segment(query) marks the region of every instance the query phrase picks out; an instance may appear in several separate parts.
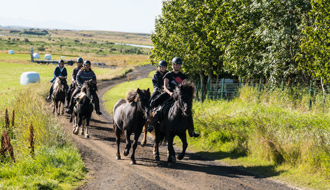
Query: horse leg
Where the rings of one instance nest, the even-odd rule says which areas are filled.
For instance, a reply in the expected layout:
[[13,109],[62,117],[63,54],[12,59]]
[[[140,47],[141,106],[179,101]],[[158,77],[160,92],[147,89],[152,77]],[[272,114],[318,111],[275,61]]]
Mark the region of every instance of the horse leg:
[[[77,135],[78,133],[78,117],[76,116],[74,116],[73,130],[73,134]],[[73,117],[72,115],[71,117]]]
[[121,131],[115,123],[113,121],[114,125],[113,123],[115,130],[116,137],[117,151],[116,157],[117,161],[119,159],[121,159],[120,152],[120,141]]
[[132,147],[133,149],[131,157],[131,164],[136,164],[135,155],[135,151],[137,147],[139,136],[140,136],[142,131],[137,131],[139,132],[134,133],[134,138],[133,147]]
[[178,156],[178,158],[177,156],[178,160],[182,160],[184,158],[185,154],[185,152],[188,146],[186,136],[186,134],[182,135],[179,136],[179,137],[181,140],[183,145],[182,146],[182,151]]
[[141,143],[141,146],[144,147],[146,145],[147,141],[147,129],[152,119],[152,116],[150,116],[147,121],[145,125],[144,126],[144,132],[143,130],[144,134],[144,137]]
[[64,99],[61,103],[61,115],[64,115],[64,105],[65,101]]
[[156,138],[155,136],[154,147],[153,153],[155,156],[155,161],[160,161],[159,152],[159,146],[161,137],[159,136],[161,135],[157,128],[155,130]]
[[85,121],[85,138],[89,138],[88,130],[90,117],[87,117]]
[[168,135],[168,164],[169,168],[172,164],[172,163],[176,163],[175,151],[174,150],[173,145],[174,135]]
[[126,146],[124,152],[124,156],[127,156],[129,153],[130,148],[131,148],[130,133],[129,134],[127,130],[125,130],[126,144]]
[[55,114],[55,110],[56,104],[55,100],[53,98],[53,114]]

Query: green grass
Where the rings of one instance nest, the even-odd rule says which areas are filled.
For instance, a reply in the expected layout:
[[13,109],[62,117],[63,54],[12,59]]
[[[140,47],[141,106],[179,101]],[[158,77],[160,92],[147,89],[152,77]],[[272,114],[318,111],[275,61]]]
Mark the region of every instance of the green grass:
[[[195,130],[202,135],[198,138],[188,138],[189,149],[200,154],[228,163],[234,166],[239,166],[258,173],[262,176],[269,177],[287,182],[300,187],[306,187],[314,189],[330,189],[330,132],[328,124],[330,123],[330,113],[323,107],[329,107],[330,99],[325,106],[321,104],[322,99],[319,95],[314,98],[313,109],[308,112],[308,92],[302,92],[299,88],[282,92],[281,90],[277,89],[273,91],[259,93],[256,89],[249,87],[241,88],[240,97],[230,101],[225,100],[217,101],[194,102],[193,106]],[[104,97],[106,110],[111,114],[114,105],[119,99],[124,98],[127,91],[132,89],[136,89],[137,86],[145,88],[152,88],[151,77],[154,72],[149,74],[149,78],[124,83],[116,86],[106,93]],[[176,138],[175,143],[180,146],[180,141]]]
[[126,94],[128,91],[135,90],[138,88],[143,89],[147,89],[149,88],[151,94],[153,90],[151,79],[152,78],[144,78],[144,79],[127,82],[122,83],[118,85],[117,85],[108,91],[104,94],[103,99],[105,106],[106,110],[111,114],[113,113],[113,108],[117,101],[121,99],[125,99],[126,98]]

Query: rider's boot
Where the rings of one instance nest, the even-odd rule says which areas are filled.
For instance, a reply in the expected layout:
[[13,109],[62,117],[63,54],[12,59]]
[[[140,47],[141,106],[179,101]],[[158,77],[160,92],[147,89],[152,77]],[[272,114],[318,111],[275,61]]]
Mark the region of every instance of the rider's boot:
[[189,116],[188,121],[188,133],[190,137],[198,137],[201,135],[199,134],[194,131],[194,127],[193,120],[192,116]]
[[155,127],[153,126],[157,123],[155,122],[158,122],[161,110],[161,106],[157,107],[159,108],[155,108],[154,112],[154,116],[150,123],[149,128],[148,126],[147,131],[151,133],[154,129]]

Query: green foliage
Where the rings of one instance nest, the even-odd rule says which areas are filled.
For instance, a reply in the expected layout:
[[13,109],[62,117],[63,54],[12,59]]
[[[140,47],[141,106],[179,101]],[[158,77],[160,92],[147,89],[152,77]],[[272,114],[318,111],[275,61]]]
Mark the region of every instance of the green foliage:
[[[309,94],[307,90],[304,92],[299,88],[286,90],[276,89],[272,91],[265,91],[260,94],[256,88],[246,86],[241,89],[240,97],[230,101],[216,101],[194,102],[194,121],[196,130],[201,133],[201,138],[189,138],[189,145],[195,149],[205,152],[209,155],[215,155],[219,159],[224,159],[229,162],[235,164],[239,163],[247,167],[261,166],[261,163],[274,166],[274,170],[278,171],[285,168],[283,176],[292,178],[296,181],[299,180],[301,185],[323,188],[329,187],[330,165],[330,156],[329,139],[330,131],[328,125],[330,121],[330,115],[328,111],[323,112],[323,106],[330,107],[330,97],[327,97],[326,105],[316,102],[312,110],[308,112],[308,104]],[[269,169],[263,175],[273,175]],[[297,169],[299,167],[299,173],[295,173]],[[229,159],[234,157],[237,161]]]
[[309,18],[311,23],[305,27],[304,32],[305,36],[302,40],[301,49],[302,51],[297,58],[299,61],[301,69],[306,71],[315,78],[319,79],[322,77],[325,83],[329,83],[330,76],[329,67],[329,58],[330,52],[329,47],[330,37],[329,33],[330,21],[330,1],[324,1],[312,0],[312,9],[309,14]]

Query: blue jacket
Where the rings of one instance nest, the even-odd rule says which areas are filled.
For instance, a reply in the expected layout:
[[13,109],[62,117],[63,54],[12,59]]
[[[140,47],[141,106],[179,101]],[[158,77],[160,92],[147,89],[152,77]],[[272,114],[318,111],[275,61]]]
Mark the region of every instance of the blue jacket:
[[61,76],[66,77],[67,77],[67,71],[65,67],[64,66],[61,70],[59,66],[58,65],[55,69],[53,74],[54,76],[52,80],[49,82],[53,83],[53,82],[56,78],[57,77]]

